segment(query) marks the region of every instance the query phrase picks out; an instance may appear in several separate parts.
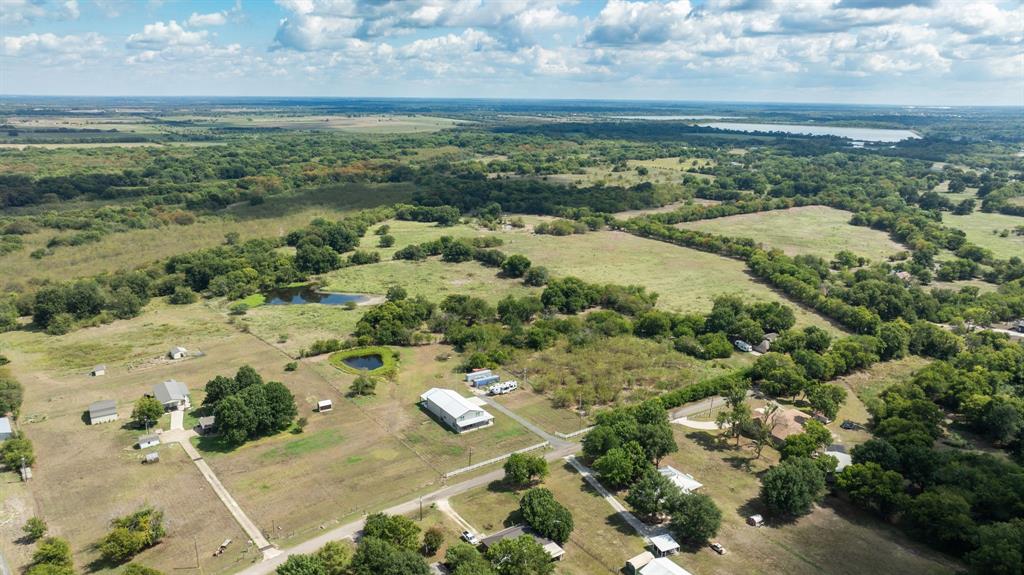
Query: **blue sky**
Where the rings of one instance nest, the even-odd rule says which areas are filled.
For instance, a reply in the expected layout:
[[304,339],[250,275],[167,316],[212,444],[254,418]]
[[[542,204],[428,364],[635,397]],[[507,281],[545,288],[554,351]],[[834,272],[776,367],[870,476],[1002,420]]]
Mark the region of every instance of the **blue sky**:
[[969,104],[1024,105],[1024,4],[1019,0],[737,0],[598,1],[362,0],[0,0],[0,93],[54,95],[187,95],[602,98],[944,105]]

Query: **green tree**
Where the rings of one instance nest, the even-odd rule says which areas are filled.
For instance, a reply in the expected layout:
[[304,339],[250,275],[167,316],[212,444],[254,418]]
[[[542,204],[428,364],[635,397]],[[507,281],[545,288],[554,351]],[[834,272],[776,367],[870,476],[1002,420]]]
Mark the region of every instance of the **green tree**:
[[813,409],[823,415],[830,420],[835,418],[843,402],[845,401],[847,393],[843,388],[836,385],[828,384],[819,384],[811,387],[807,392],[807,399]]
[[463,542],[459,542],[446,550],[444,561],[450,572],[454,575],[494,575],[494,572],[490,564],[477,549],[473,546]]
[[533,286],[537,287],[546,285],[550,279],[550,274],[546,268],[542,266],[531,266],[526,272],[523,277],[523,283],[529,286]]
[[635,465],[633,460],[625,449],[621,447],[616,447],[609,450],[602,456],[594,462],[594,467],[604,482],[614,488],[628,486],[637,473]]
[[24,462],[25,465],[32,465],[35,460],[33,447],[31,441],[18,432],[16,435],[0,444],[0,457],[2,457],[3,464],[10,470],[18,470]]
[[378,247],[384,248],[388,248],[394,246],[395,242],[395,237],[389,234],[385,234],[380,236],[378,243]]
[[870,463],[848,465],[836,478],[836,483],[838,487],[847,493],[853,502],[863,507],[873,510],[885,518],[899,509],[907,502],[908,498],[905,493],[904,480],[900,474],[894,471],[886,470],[876,463]]
[[523,277],[531,267],[531,262],[527,257],[517,254],[513,254],[504,260],[501,267],[502,272],[506,277],[513,278]]
[[881,468],[890,470],[898,468],[900,464],[900,454],[889,442],[881,438],[872,438],[862,444],[855,446],[851,452],[851,458],[853,463],[860,464],[873,462],[878,464]]
[[42,563],[29,566],[25,571],[25,575],[75,575],[74,569],[69,566],[65,566]]
[[1006,522],[999,522],[982,526],[978,530],[977,547],[965,556],[970,575],[1021,575],[1024,571],[1024,519],[1019,518]]
[[408,296],[407,291],[402,287],[398,285],[392,285],[387,289],[386,296],[386,300],[389,302],[395,302],[405,300]]
[[237,395],[232,395],[220,401],[215,408],[215,414],[217,425],[224,440],[231,445],[242,445],[250,436],[255,434],[258,424],[256,415],[249,405]]
[[564,544],[568,539],[574,527],[572,515],[569,510],[559,503],[548,489],[542,488],[535,488],[528,491],[520,500],[520,512],[523,517],[537,533],[560,544]]
[[625,499],[635,512],[649,519],[654,519],[659,515],[668,511],[668,504],[680,494],[678,487],[667,478],[653,469],[649,469],[635,482],[630,487]]
[[358,375],[349,388],[350,394],[354,396],[366,396],[375,394],[376,380],[370,376],[364,375]]
[[19,382],[12,378],[0,376],[0,413],[11,413],[17,416],[20,410],[23,398],[23,388]]
[[54,537],[49,537],[39,542],[32,556],[32,564],[44,564],[62,567],[73,567],[73,562],[69,543],[65,539]]
[[364,536],[373,537],[387,542],[398,547],[414,551],[420,548],[420,528],[411,520],[403,516],[394,516],[381,513],[374,513],[367,517],[363,530]]
[[791,458],[767,471],[762,478],[761,498],[771,511],[778,514],[795,516],[809,513],[812,505],[824,495],[825,485],[824,472],[809,458]]
[[696,544],[704,543],[716,535],[721,525],[722,513],[712,499],[708,495],[697,493],[683,493],[673,499],[669,529],[676,540]]
[[975,537],[977,528],[971,516],[971,507],[969,502],[961,495],[943,487],[939,487],[926,491],[912,500],[905,508],[904,517],[912,533],[937,546],[953,551],[962,551],[970,548]]
[[153,397],[145,396],[140,398],[135,402],[131,417],[132,421],[140,428],[147,428],[155,424],[165,413],[165,408],[158,400]]
[[735,438],[738,447],[742,429],[751,421],[751,410],[749,405],[746,401],[746,388],[741,384],[734,382],[720,391],[725,398],[728,409],[719,412],[715,420],[719,428],[730,427],[729,434]]
[[427,529],[424,533],[422,546],[424,555],[431,556],[435,554],[441,547],[444,543],[444,532],[440,526],[435,525]]
[[329,541],[314,554],[323,566],[325,575],[346,575],[349,566],[352,560],[353,554],[352,548],[347,542],[337,541]]
[[35,541],[44,536],[48,529],[47,523],[39,517],[33,516],[26,522],[22,529],[25,534],[26,539],[30,541]]
[[278,566],[276,570],[277,575],[328,575],[322,562],[315,555],[299,554],[294,554],[287,557],[285,562]]
[[524,535],[519,537],[502,540],[487,549],[485,556],[491,563],[497,575],[551,575],[554,571],[554,566],[550,557],[541,545],[529,535]]
[[406,548],[397,546],[376,537],[364,535],[357,548],[350,565],[351,575],[430,575],[430,568],[419,554]]
[[548,473],[548,465],[546,460],[542,457],[525,453],[521,454],[516,453],[509,456],[504,465],[505,477],[507,481],[515,485],[526,485],[538,480],[543,479]]

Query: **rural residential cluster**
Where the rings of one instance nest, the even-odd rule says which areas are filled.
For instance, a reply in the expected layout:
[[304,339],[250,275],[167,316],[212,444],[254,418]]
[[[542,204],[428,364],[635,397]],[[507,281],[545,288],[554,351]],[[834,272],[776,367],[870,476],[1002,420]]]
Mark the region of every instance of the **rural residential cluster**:
[[[968,9],[944,2],[637,2],[202,2],[0,2],[0,575],[903,575],[1024,575],[1024,8],[993,0]],[[494,97],[496,73],[515,79],[530,98]],[[674,97],[635,100],[637,87],[673,91]],[[915,91],[920,85],[951,100],[941,106]],[[751,45],[788,65],[754,58]],[[650,70],[631,67],[641,51]]]

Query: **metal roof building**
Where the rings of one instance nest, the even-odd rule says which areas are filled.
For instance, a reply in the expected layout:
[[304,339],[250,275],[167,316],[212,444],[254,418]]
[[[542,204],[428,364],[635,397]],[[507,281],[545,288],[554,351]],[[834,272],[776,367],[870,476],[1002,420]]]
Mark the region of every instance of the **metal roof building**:
[[103,400],[92,403],[88,408],[90,425],[114,421],[118,419],[115,400]]
[[440,388],[432,388],[421,395],[421,400],[424,407],[452,429],[460,433],[492,424],[494,417],[453,390]]

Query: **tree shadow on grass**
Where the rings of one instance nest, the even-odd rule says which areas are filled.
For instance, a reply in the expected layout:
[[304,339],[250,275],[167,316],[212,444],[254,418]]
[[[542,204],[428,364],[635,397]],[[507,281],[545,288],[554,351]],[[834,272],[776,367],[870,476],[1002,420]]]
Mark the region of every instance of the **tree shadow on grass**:
[[199,451],[211,453],[228,453],[234,451],[238,447],[230,443],[222,435],[205,435],[199,437],[196,446]]
[[696,431],[686,434],[686,437],[708,451],[725,451],[733,448],[723,436],[710,433],[706,431]]

